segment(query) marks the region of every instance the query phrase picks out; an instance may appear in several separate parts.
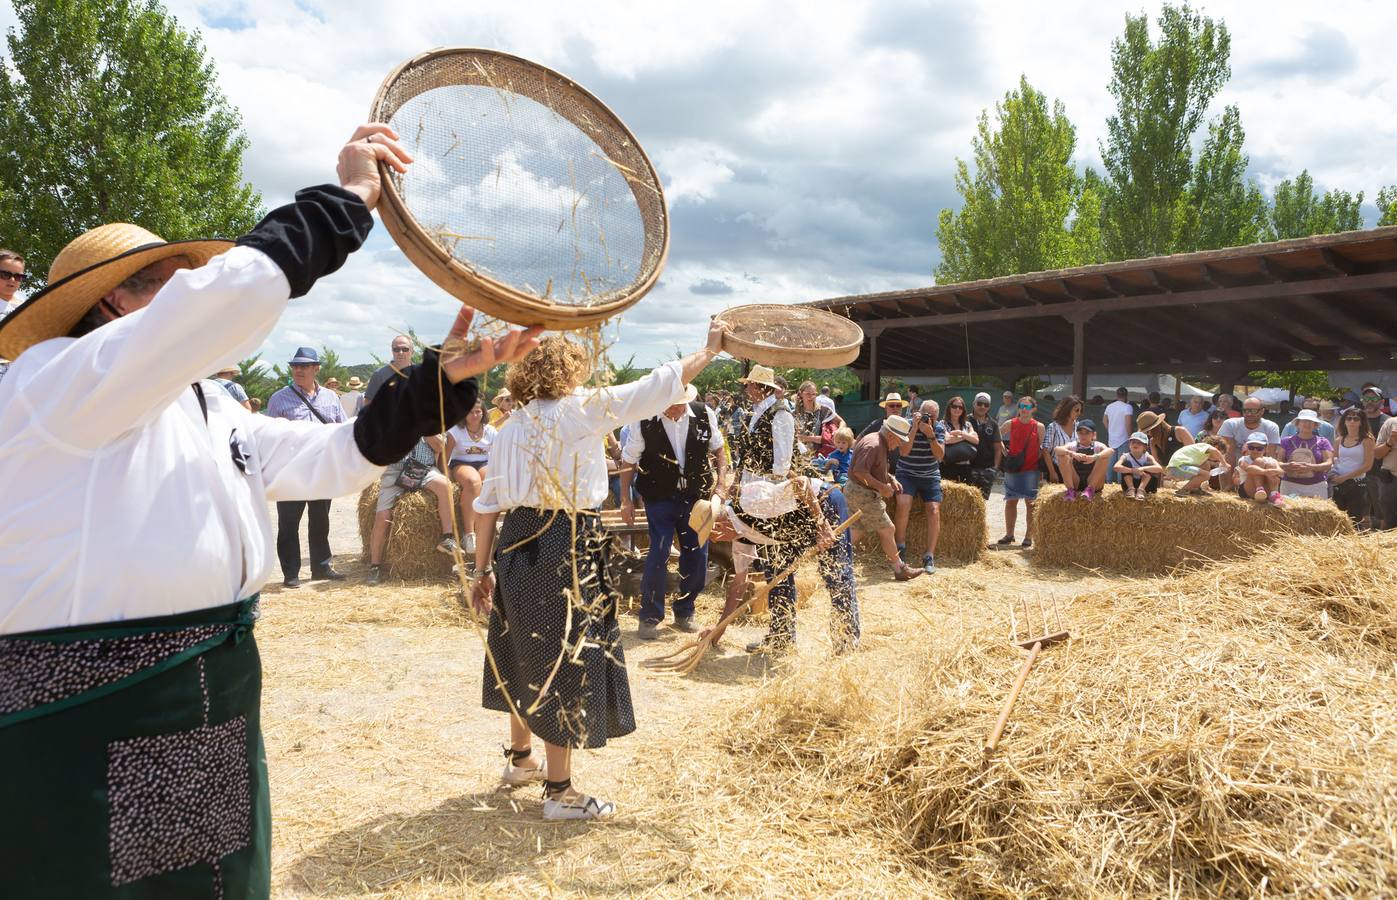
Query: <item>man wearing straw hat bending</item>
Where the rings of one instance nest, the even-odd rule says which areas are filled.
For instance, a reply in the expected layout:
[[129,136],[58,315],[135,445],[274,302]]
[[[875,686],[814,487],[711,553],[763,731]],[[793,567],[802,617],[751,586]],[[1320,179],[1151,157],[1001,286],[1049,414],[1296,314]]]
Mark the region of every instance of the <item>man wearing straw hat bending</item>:
[[467,355],[461,349],[471,313],[461,312],[445,350],[427,357],[353,424],[319,426],[252,415],[203,375],[256,350],[293,297],[300,297],[362,244],[371,227],[381,163],[402,172],[410,159],[389,127],[362,125],[339,154],[340,184],[306,189],[236,242],[210,240],[168,243],[132,224],[105,225],[81,235],[60,252],[49,273],[49,286],[0,322],[0,355],[16,360],[0,388],[0,622],[0,842],[9,860],[2,892],[6,898],[265,897],[269,892],[270,811],[259,718],[261,669],[254,635],[258,592],[274,568],[268,500],[338,496],[365,486],[424,435],[463,415],[476,398],[474,376],[533,348],[533,334],[516,332]]

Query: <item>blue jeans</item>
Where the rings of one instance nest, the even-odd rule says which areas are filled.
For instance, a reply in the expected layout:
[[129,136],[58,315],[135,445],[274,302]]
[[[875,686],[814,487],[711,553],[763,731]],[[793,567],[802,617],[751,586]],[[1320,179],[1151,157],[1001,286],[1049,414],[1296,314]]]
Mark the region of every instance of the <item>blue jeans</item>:
[[[853,558],[852,538],[847,530],[837,538],[832,547],[817,556],[817,565],[831,598],[832,605],[830,626],[831,640],[836,650],[851,649],[857,646],[860,638],[860,620],[852,562]],[[849,514],[847,502],[840,490],[832,489],[821,499],[820,506],[825,518],[833,528],[845,522]]]
[[1110,466],[1107,476],[1107,483],[1116,484],[1120,479],[1120,475],[1116,472],[1114,467],[1119,460],[1125,453],[1129,452],[1128,441],[1113,449]]
[[694,501],[677,497],[645,502],[650,545],[642,578],[639,618],[642,622],[658,623],[664,618],[668,560],[673,539],[678,534],[680,554],[679,569],[681,577],[680,594],[673,600],[672,607],[676,618],[693,617],[696,596],[705,587],[708,551],[706,545],[700,547],[697,534],[690,527],[688,522]]

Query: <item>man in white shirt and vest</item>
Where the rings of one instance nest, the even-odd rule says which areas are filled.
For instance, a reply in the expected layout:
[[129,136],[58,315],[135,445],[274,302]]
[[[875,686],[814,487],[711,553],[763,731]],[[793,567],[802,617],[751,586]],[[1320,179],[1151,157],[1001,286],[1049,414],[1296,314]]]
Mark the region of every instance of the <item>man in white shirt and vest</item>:
[[535,332],[517,332],[464,353],[470,311],[460,314],[444,350],[432,353],[353,424],[313,425],[251,414],[204,374],[257,351],[289,303],[341,266],[371,230],[381,164],[401,172],[411,160],[388,125],[362,125],[339,155],[340,184],[305,189],[237,241],[166,242],[138,226],[118,223],[87,231],[57,254],[45,288],[0,322],[0,356],[15,360],[0,388],[0,663],[0,842],[9,860],[1,894],[15,898],[267,897],[270,889],[270,809],[260,725],[261,668],[254,635],[258,592],[274,569],[268,501],[342,495],[365,487],[423,436],[464,415],[478,397],[473,376],[536,347]]
[[726,478],[722,435],[713,411],[697,400],[697,390],[689,384],[682,402],[671,405],[660,415],[631,425],[622,453],[621,486],[621,513],[626,523],[633,523],[635,508],[630,489],[632,481],[645,503],[649,533],[649,548],[642,580],[638,635],[645,640],[654,639],[664,614],[668,564],[672,542],[677,533],[679,544],[680,595],[673,600],[675,628],[686,633],[698,630],[693,621],[695,599],[706,583],[707,547],[688,523],[695,501],[706,500]]

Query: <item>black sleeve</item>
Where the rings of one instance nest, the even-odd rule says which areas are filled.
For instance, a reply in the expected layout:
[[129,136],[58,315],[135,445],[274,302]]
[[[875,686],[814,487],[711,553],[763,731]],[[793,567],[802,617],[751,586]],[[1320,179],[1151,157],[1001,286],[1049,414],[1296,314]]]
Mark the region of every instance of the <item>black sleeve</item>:
[[372,404],[367,405],[354,421],[354,435],[357,446],[366,459],[378,465],[390,465],[405,457],[421,437],[439,434],[460,422],[476,403],[478,387],[474,378],[452,385],[440,372],[436,350],[427,349],[420,364],[409,367],[400,375],[395,373],[383,383]]
[[316,280],[339,269],[349,254],[360,248],[374,224],[371,213],[360,197],[338,186],[327,184],[298,191],[295,201],[270,212],[250,233],[238,239],[237,244],[258,249],[270,257],[283,271],[290,285],[292,298],[306,295]]

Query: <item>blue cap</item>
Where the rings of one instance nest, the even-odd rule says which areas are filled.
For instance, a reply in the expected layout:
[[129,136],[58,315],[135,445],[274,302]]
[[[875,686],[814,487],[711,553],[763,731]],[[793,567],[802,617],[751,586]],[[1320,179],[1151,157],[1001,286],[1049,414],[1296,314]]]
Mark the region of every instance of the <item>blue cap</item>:
[[1076,430],[1088,430],[1093,432],[1097,431],[1094,424],[1091,419],[1079,419],[1076,425]]
[[299,347],[296,351],[289,363],[293,365],[300,364],[321,364],[317,351],[309,347]]

